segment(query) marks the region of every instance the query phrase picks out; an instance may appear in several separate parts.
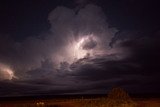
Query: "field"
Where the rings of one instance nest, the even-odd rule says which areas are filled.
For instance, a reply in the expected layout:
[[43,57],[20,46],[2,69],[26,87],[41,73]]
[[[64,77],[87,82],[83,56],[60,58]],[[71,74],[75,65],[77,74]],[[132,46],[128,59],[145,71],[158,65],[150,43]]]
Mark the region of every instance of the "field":
[[134,101],[136,105],[132,106],[134,105],[125,104],[117,105],[118,106],[113,105],[108,106],[107,98],[103,97],[104,98],[100,97],[102,98],[82,98],[66,99],[54,99],[40,100],[40,99],[38,100],[34,99],[36,100],[29,100],[15,101],[17,100],[11,101],[1,101],[0,103],[0,107],[160,107],[160,99],[156,98],[158,99],[142,99],[134,98],[133,101]]

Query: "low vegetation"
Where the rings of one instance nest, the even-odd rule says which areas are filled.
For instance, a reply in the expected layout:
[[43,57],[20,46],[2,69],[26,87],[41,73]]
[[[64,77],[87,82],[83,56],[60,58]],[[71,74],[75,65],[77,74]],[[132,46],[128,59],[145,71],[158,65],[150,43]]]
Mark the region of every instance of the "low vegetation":
[[54,100],[56,99],[44,100],[39,100],[21,101],[14,101],[4,102],[0,102],[0,107],[160,107],[160,100],[154,99],[150,99],[146,100],[142,99],[136,99],[132,100],[129,96],[123,89],[119,88],[115,88],[109,92],[108,97],[98,98],[86,98],[68,99],[60,99]]
[[160,107],[160,99],[142,99],[144,100],[140,99],[141,100],[136,99],[136,101],[133,101],[137,104],[133,106],[131,105],[129,104],[117,104],[117,101],[114,101],[110,104],[108,104],[107,98],[98,98],[90,99],[86,99],[82,98],[84,99],[71,99],[65,100],[67,99],[53,100],[48,100],[32,101],[27,101],[21,102],[17,101],[11,102],[13,101],[0,103],[0,107],[134,107],[134,106],[137,107]]

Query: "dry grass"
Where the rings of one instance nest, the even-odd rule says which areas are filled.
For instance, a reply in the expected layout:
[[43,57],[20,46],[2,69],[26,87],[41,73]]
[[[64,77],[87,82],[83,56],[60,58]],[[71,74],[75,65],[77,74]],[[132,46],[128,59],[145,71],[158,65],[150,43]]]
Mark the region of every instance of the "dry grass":
[[[52,100],[40,100],[24,101],[18,101],[2,102],[0,103],[0,107],[133,107],[133,106],[127,104],[123,104],[115,106],[116,105],[112,106],[107,106],[108,104],[107,99],[105,98],[86,99],[82,99],[84,98],[80,99],[68,99]],[[160,99],[149,99],[147,100],[135,100],[136,104],[136,106],[135,107],[160,107]]]

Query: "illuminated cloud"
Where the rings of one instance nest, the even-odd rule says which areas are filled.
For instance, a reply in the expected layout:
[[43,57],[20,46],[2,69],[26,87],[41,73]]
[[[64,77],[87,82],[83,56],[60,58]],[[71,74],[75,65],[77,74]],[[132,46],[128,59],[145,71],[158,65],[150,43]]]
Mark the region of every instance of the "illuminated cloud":
[[[59,6],[49,13],[48,20],[50,27],[46,32],[36,36],[29,35],[21,40],[14,40],[13,36],[0,35],[0,83],[2,87],[0,89],[0,95],[24,95],[47,94],[90,93],[106,93],[108,88],[117,85],[127,88],[135,92],[150,87],[151,90],[144,90],[147,92],[159,91],[156,84],[159,84],[159,66],[160,62],[159,55],[160,44],[159,33],[155,34],[151,33],[147,35],[142,31],[118,30],[108,23],[109,17],[107,18],[103,10],[106,12],[108,7],[102,8],[93,4],[86,5],[86,2],[91,0],[74,0],[78,7],[74,8],[70,8],[62,6]],[[124,21],[126,17],[123,12],[118,12],[118,15],[124,17],[119,17],[115,16],[114,18],[110,17],[110,20],[116,20],[117,23],[123,26],[124,23],[132,23],[132,21]],[[126,13],[126,7],[122,6],[120,6]],[[116,9],[114,6],[113,10],[113,14]],[[110,6],[110,2],[106,5]],[[110,12],[107,16],[111,16]],[[128,15],[132,15],[132,13]],[[133,22],[135,26],[134,20]]]
[[12,80],[12,79],[17,77],[14,75],[14,71],[8,66],[1,63],[0,64],[0,80]]
[[51,43],[52,41],[53,43],[53,47],[54,51],[52,55],[52,59],[57,65],[62,62],[67,62],[71,64],[72,63],[82,58],[89,57],[87,56],[94,57],[97,55],[107,54],[111,54],[116,53],[116,50],[118,51],[122,49],[113,49],[111,51],[109,44],[117,31],[115,28],[109,28],[109,26],[107,22],[106,23],[106,18],[101,8],[95,5],[91,4],[89,4],[82,8],[77,12],[74,11],[74,9],[70,9],[65,7],[58,7],[51,12],[48,19],[51,25],[50,31],[51,31],[53,35],[48,37]]

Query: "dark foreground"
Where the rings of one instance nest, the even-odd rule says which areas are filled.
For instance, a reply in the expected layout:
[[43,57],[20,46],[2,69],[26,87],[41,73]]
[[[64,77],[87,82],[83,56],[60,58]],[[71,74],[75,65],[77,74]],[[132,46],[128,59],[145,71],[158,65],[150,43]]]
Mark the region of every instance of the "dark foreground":
[[19,98],[15,99],[11,98],[7,100],[7,99],[4,98],[3,100],[1,97],[0,106],[1,107],[160,107],[160,98],[132,98],[134,102],[134,105],[127,104],[127,102],[123,104],[115,106],[116,105],[110,106],[112,105],[108,106],[108,104],[107,97],[103,96],[95,96],[91,98],[92,97],[80,97],[80,96],[76,98],[72,97],[68,97],[62,98],[63,97],[51,98]]

